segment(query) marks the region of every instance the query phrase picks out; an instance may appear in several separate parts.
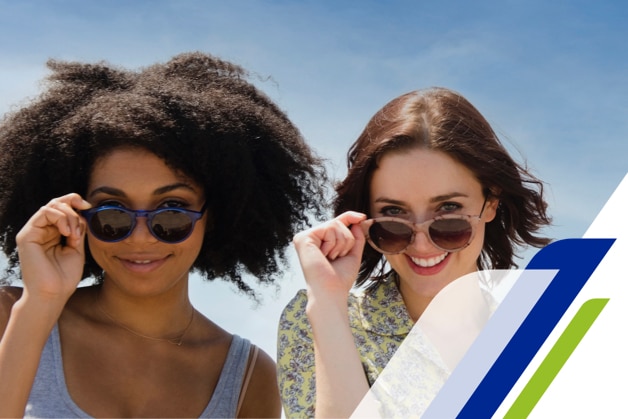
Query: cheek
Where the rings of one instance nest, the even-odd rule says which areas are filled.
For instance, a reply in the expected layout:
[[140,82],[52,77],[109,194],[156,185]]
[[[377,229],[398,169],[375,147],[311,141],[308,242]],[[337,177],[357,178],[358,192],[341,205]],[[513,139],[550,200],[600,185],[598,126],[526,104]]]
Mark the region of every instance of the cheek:
[[182,243],[181,244],[185,246],[187,252],[193,252],[195,260],[203,244],[205,233],[206,224],[203,219],[197,222],[192,233],[189,238]]
[[105,259],[104,254],[107,252],[108,244],[92,237],[88,233],[86,244],[92,257],[101,268]]
[[393,255],[384,255],[384,259],[393,270],[398,271],[403,268],[405,264],[407,264],[405,257],[403,253],[399,254]]
[[98,251],[100,243],[101,242],[93,237],[88,233],[86,238],[86,242],[89,249],[92,254]]
[[473,239],[469,246],[462,251],[466,254],[469,259],[477,260],[480,256],[481,252],[483,248],[485,237],[485,223],[481,223],[477,226],[477,230]]

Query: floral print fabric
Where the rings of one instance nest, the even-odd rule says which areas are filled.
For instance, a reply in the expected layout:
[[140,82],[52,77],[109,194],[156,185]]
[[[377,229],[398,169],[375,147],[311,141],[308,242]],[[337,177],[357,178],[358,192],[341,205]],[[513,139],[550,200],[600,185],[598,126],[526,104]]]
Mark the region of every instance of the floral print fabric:
[[[387,418],[409,418],[420,417],[436,395],[517,279],[517,271],[491,270],[470,273],[449,284],[435,296],[416,324],[410,318],[393,276],[378,283],[372,291],[351,293],[348,302],[348,314],[354,340],[371,390],[354,412],[356,417],[377,415]],[[315,404],[315,378],[312,333],[305,312],[307,301],[306,292],[302,289],[284,309],[279,323],[277,364],[280,390],[286,418],[314,417]]]
[[[358,292],[350,294],[348,306],[350,325],[368,382],[371,387],[397,350],[412,328],[414,323],[410,317],[394,280],[390,277],[377,285],[375,289],[368,292]],[[312,333],[305,311],[307,298],[305,290],[300,290],[283,311],[279,322],[277,363],[279,384],[285,414],[287,418],[313,417],[315,402],[315,378]]]

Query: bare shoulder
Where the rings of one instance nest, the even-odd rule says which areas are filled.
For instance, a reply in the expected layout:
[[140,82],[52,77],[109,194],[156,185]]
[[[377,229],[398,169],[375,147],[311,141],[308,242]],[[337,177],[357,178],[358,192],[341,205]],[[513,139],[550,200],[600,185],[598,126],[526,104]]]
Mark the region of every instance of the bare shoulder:
[[0,303],[3,307],[5,304],[9,304],[12,308],[13,303],[18,300],[21,296],[23,291],[23,287],[11,286],[0,286]]
[[2,286],[0,289],[0,337],[4,334],[12,308],[16,301],[21,297],[24,288],[12,286]]
[[262,418],[279,418],[281,415],[281,404],[277,381],[276,365],[273,359],[260,348],[257,357],[253,360],[253,350],[249,362],[249,366],[253,368],[250,379],[238,417],[243,418],[251,417]]

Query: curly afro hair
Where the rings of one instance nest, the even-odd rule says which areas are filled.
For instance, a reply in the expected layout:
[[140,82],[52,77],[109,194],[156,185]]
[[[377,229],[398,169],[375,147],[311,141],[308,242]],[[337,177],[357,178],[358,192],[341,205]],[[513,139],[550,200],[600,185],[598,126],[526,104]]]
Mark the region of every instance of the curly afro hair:
[[[201,251],[192,268],[208,279],[221,278],[235,283],[240,290],[255,297],[253,289],[243,278],[244,274],[252,274],[261,283],[273,283],[275,275],[286,262],[285,249],[296,232],[310,225],[310,216],[320,219],[325,215],[327,178],[322,160],[308,147],[299,131],[280,108],[247,80],[249,74],[239,66],[204,53],[196,52],[177,55],[164,64],[160,63],[135,71],[114,67],[104,62],[93,64],[49,60],[47,66],[52,72],[47,79],[47,90],[26,106],[5,116],[0,123],[0,245],[9,259],[4,281],[15,274],[19,265],[16,249],[15,235],[37,209],[53,198],[74,191],[84,196],[93,162],[117,148],[134,147],[148,150],[164,160],[169,167],[191,178],[204,187],[210,218]],[[92,277],[101,282],[104,274],[88,251],[83,279]]]

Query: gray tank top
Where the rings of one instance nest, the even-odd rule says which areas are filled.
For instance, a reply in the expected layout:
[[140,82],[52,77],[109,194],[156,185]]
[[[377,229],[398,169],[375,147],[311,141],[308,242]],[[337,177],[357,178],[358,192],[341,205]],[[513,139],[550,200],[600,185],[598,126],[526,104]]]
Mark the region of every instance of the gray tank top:
[[[86,418],[90,416],[74,403],[67,389],[62,362],[60,341],[58,328],[56,323],[44,347],[38,369],[26,408],[24,417],[33,418]],[[237,406],[251,347],[250,341],[233,334],[233,339],[216,387],[212,396],[200,417],[205,418],[232,418],[236,417]]]

